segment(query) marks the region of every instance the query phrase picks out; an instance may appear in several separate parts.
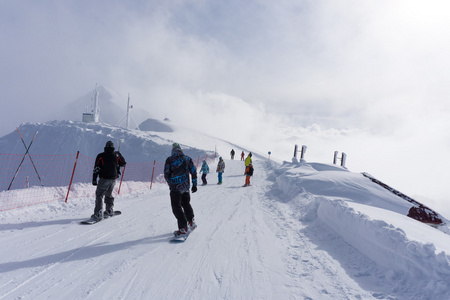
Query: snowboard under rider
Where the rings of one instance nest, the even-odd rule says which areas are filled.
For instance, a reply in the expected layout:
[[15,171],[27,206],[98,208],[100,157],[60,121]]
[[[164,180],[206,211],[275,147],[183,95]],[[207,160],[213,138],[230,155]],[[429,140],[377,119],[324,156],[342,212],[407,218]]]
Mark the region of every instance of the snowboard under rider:
[[[105,208],[104,215],[112,215],[114,212],[113,208],[114,206],[114,198],[112,194],[116,181],[120,174],[120,167],[125,166],[126,162],[124,158],[119,151],[115,151],[114,145],[112,141],[107,141],[104,148],[104,152],[97,155],[94,166],[92,184],[97,187],[96,190],[96,196],[94,213],[90,218],[97,221],[103,219],[103,198],[104,196]],[[100,178],[97,183],[97,177]]]
[[190,203],[190,182],[189,173],[192,178],[192,193],[197,192],[197,173],[196,168],[191,158],[183,153],[179,144],[175,142],[172,146],[172,154],[166,159],[164,169],[164,177],[169,186],[172,211],[177,220],[178,226],[178,230],[174,232],[174,236],[187,236],[190,232],[194,230],[197,226],[194,221],[194,214],[193,209]]

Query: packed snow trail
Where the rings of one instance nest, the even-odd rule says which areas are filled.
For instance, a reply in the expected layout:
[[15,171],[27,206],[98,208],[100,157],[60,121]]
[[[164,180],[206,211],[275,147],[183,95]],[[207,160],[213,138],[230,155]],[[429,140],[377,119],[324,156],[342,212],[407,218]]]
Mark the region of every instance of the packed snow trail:
[[328,228],[319,224],[302,224],[294,212],[271,192],[272,182],[268,181],[266,170],[268,163],[261,161],[254,162],[255,170],[251,186],[244,188],[244,163],[237,160],[225,160],[226,166],[222,185],[217,185],[216,163],[210,165],[211,172],[207,177],[209,185],[199,187],[198,192],[190,195],[198,226],[185,243],[177,244],[168,243],[177,223],[171,211],[168,187],[164,185],[154,185],[152,190],[139,191],[131,195],[116,197],[115,208],[121,210],[123,214],[91,226],[78,225],[93,212],[95,186],[86,186],[92,194],[91,198],[72,199],[68,204],[52,203],[26,208],[7,213],[18,216],[16,221],[0,225],[0,299],[391,299],[382,292],[373,292],[377,287],[383,271],[344,242]]

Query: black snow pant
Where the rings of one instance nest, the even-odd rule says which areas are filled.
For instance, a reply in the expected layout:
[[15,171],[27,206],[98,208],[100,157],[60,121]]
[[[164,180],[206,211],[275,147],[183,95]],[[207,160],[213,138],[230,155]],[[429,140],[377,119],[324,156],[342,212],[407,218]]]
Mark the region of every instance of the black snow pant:
[[113,208],[114,204],[114,198],[112,194],[116,181],[115,179],[107,179],[101,178],[98,183],[96,191],[96,199],[95,203],[94,214],[97,214],[101,209],[102,211],[103,203],[103,195],[106,208],[106,210]]
[[192,208],[190,204],[190,195],[189,191],[182,193],[175,191],[170,191],[171,204],[173,213],[177,219],[178,223],[178,229],[185,228],[187,227],[187,222],[192,221],[194,217],[194,213]]
[[206,185],[207,184],[206,175],[207,174],[203,173],[201,178],[204,185],[205,184]]

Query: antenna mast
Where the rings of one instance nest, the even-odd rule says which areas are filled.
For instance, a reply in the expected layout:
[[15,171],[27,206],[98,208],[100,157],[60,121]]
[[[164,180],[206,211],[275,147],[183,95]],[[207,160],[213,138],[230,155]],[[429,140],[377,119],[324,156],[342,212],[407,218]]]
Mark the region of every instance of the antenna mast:
[[94,122],[97,123],[99,122],[99,111],[100,111],[98,103],[98,97],[99,93],[97,89],[97,83],[94,92],[94,107],[93,111],[94,115]]
[[130,93],[128,93],[128,100],[127,109],[126,124],[126,128],[128,131],[129,122],[130,112],[129,114],[130,108]]

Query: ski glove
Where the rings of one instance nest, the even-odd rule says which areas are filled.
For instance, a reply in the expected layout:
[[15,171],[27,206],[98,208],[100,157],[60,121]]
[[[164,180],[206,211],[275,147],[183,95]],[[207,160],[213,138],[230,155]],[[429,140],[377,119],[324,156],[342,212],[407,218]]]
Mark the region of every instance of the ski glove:
[[193,185],[195,186],[192,186],[192,190],[191,188],[193,194],[194,193],[197,191],[197,186]]
[[95,179],[93,179],[92,184],[95,186],[97,186],[97,180]]

